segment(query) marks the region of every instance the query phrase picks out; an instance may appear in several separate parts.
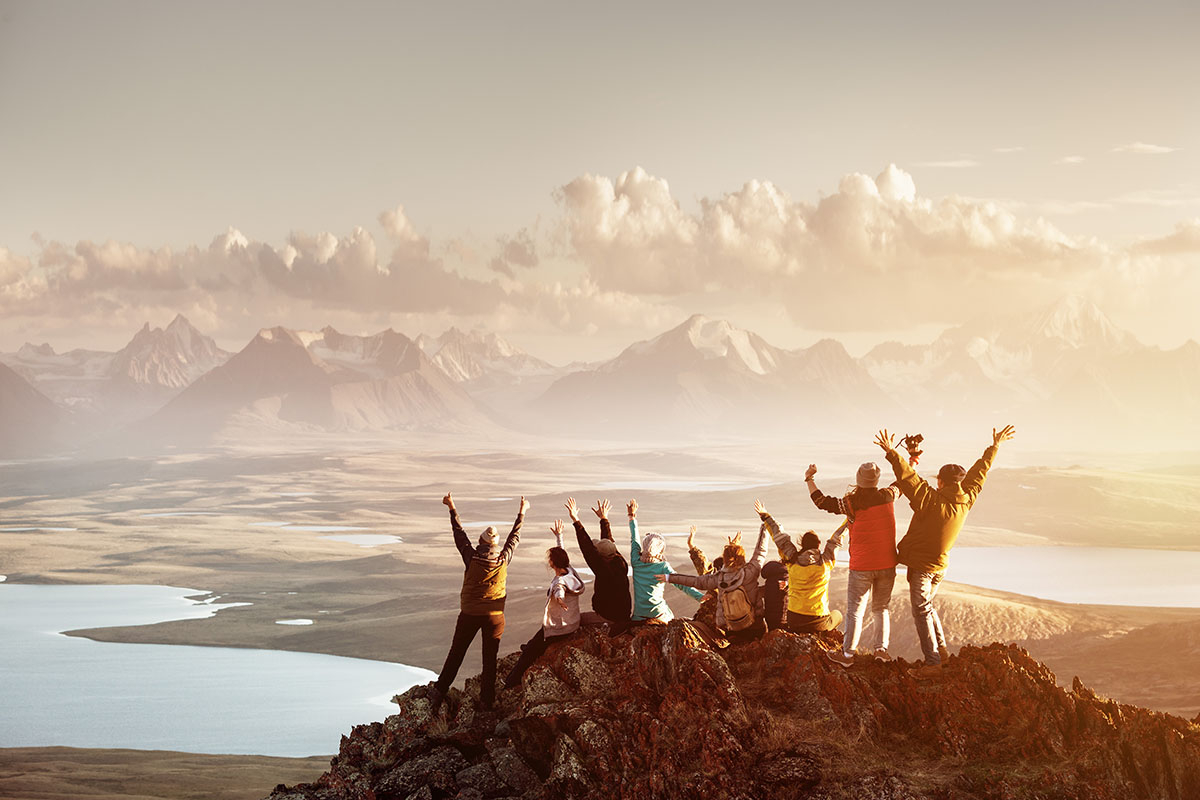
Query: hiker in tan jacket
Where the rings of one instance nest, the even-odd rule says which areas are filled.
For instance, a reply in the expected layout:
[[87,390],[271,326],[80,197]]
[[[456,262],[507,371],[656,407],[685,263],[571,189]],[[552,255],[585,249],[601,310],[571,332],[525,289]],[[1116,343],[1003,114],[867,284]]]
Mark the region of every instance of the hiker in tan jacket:
[[897,486],[910,503],[913,513],[907,533],[897,545],[899,561],[906,566],[912,612],[926,664],[913,670],[918,676],[934,676],[940,671],[942,660],[949,656],[942,623],[932,602],[948,565],[948,555],[981,491],[1000,444],[1015,437],[1015,428],[1009,425],[998,431],[993,428],[993,442],[968,471],[956,464],[945,464],[938,472],[936,489],[918,475],[911,465],[896,452],[893,437],[887,430],[880,431],[874,442],[883,449],[895,473]]

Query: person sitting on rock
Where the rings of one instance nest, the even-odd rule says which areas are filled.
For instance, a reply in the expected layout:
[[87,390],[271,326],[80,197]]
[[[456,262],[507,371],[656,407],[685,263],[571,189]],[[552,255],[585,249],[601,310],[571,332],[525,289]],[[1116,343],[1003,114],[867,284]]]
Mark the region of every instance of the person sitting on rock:
[[723,549],[721,568],[703,575],[691,576],[676,573],[659,575],[658,579],[663,582],[717,592],[715,623],[730,641],[748,641],[766,633],[766,625],[761,613],[761,595],[758,580],[766,555],[767,527],[762,525],[752,557],[748,561],[740,539],[740,532],[730,539]]
[[897,546],[899,563],[906,565],[912,611],[925,663],[911,671],[919,677],[938,676],[943,661],[949,654],[941,621],[932,603],[948,564],[948,555],[981,491],[1000,444],[1015,437],[1015,428],[1009,425],[998,431],[993,427],[993,442],[968,471],[956,464],[944,464],[938,473],[936,490],[911,467],[894,449],[894,438],[886,429],[879,432],[874,442],[883,449],[895,473],[897,486],[910,503],[913,513],[907,532]]
[[579,518],[577,504],[574,498],[569,498],[566,507],[575,530],[578,544],[588,567],[595,576],[592,600],[592,608],[596,615],[616,625],[626,625],[631,618],[632,608],[628,574],[628,563],[617,547],[607,515],[610,505],[608,500],[599,500],[592,510],[600,520],[601,537],[598,541],[591,538]]
[[766,562],[762,569],[763,588],[762,592],[764,611],[764,619],[769,630],[774,630],[786,627],[787,615],[788,585],[788,573],[780,555],[779,559]]
[[505,686],[509,688],[516,686],[530,666],[544,653],[549,645],[569,638],[579,630],[581,622],[579,599],[584,590],[584,582],[570,563],[569,555],[563,547],[564,522],[560,519],[555,521],[552,530],[556,544],[547,550],[546,561],[555,574],[548,589],[542,625],[530,640],[522,646],[520,658],[506,677]]
[[441,502],[448,507],[455,544],[464,562],[465,570],[460,597],[460,610],[448,655],[436,683],[433,704],[435,710],[439,707],[457,674],[467,650],[477,633],[482,632],[482,667],[480,701],[483,708],[491,708],[494,701],[497,654],[505,623],[504,613],[507,570],[520,539],[520,529],[530,505],[523,496],[515,522],[503,546],[498,546],[498,531],[490,525],[482,532],[474,548],[462,527],[451,494],[447,493]]
[[828,603],[828,586],[835,560],[836,549],[841,546],[845,525],[840,526],[821,549],[820,539],[814,531],[804,533],[799,548],[789,535],[782,530],[760,501],[756,499],[754,507],[779,549],[782,560],[788,571],[788,596],[786,629],[795,633],[810,633],[836,629],[842,620],[842,614],[837,610],[830,610]]
[[846,516],[849,522],[849,568],[847,588],[847,608],[842,651],[827,651],[828,658],[844,667],[851,667],[860,640],[869,596],[875,635],[874,657],[887,661],[890,632],[889,606],[895,580],[897,559],[894,503],[901,493],[894,484],[882,489],[878,487],[881,470],[873,461],[858,466],[855,487],[841,498],[825,496],[817,487],[814,478],[818,467],[811,463],[804,476],[813,504],[828,513]]
[[[630,500],[627,507],[631,537],[630,559],[633,576],[633,606],[632,623],[637,624],[665,624],[673,618],[673,614],[664,597],[664,585],[657,576],[675,572],[665,557],[666,541],[659,533],[647,533],[643,539],[639,534],[636,516],[638,505],[636,500]],[[676,587],[698,601],[704,599],[704,593],[691,587],[681,585]]]

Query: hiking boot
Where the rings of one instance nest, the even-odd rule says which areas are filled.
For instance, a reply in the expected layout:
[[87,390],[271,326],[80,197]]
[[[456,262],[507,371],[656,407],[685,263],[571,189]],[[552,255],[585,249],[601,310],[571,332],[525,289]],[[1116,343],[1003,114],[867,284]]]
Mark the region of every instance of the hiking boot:
[[937,678],[941,676],[942,668],[940,664],[923,664],[919,666],[909,669],[908,673],[915,678],[922,679]]
[[435,687],[427,696],[430,702],[430,711],[431,715],[436,715],[439,711],[445,699],[445,694]]
[[938,651],[941,663],[946,663],[950,657],[950,652],[945,645],[938,647]]
[[872,656],[875,660],[886,662],[891,660],[891,657],[887,649],[880,647],[873,651]]
[[836,664],[845,668],[851,667],[854,663],[855,659],[853,655],[845,653],[843,650],[832,650],[825,653],[828,658]]

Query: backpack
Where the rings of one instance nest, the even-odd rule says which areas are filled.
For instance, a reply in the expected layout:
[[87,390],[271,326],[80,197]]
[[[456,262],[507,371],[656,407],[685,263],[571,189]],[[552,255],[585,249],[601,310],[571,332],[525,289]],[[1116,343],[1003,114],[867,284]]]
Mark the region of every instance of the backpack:
[[738,578],[734,581],[719,584],[719,599],[727,630],[738,631],[751,627],[755,621],[755,607],[750,601],[743,585],[744,571],[739,571]]

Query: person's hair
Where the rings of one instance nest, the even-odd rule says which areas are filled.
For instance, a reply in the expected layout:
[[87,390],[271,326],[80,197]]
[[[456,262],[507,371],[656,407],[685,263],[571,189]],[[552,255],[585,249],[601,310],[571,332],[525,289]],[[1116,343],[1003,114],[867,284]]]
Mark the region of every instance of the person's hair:
[[801,543],[801,550],[815,549],[820,547],[820,538],[814,531],[808,531],[802,536]]
[[568,569],[570,565],[569,555],[565,549],[557,546],[547,549],[547,559],[549,564],[556,569]]
[[651,532],[646,534],[642,539],[641,544],[641,553],[640,560],[644,563],[650,563],[665,561],[665,551],[666,543],[664,538],[658,533]]
[[723,570],[724,560],[722,556],[718,556],[713,560],[711,568],[712,571],[717,572]]
[[746,560],[744,547],[740,543],[730,542],[725,545],[722,556],[723,568],[728,569],[736,569],[745,565]]

